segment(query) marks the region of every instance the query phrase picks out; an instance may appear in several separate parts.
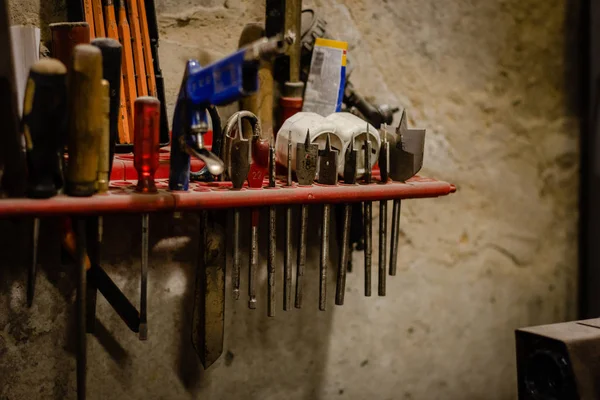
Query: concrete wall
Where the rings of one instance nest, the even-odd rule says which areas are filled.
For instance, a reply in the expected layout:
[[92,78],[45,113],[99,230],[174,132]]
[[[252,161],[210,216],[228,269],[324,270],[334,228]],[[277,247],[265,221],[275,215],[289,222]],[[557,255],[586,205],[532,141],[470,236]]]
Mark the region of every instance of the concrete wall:
[[[139,343],[101,297],[98,306],[98,333],[88,341],[88,398],[225,399],[487,399],[515,399],[514,328],[575,318],[577,290],[576,254],[578,127],[569,99],[573,85],[568,27],[574,6],[564,1],[520,0],[469,1],[401,0],[304,1],[305,6],[317,7],[328,18],[330,31],[351,43],[355,69],[352,79],[358,89],[375,100],[408,107],[410,125],[428,129],[423,175],[454,182],[459,192],[446,198],[403,202],[401,247],[398,276],[388,279],[388,297],[362,296],[362,253],[355,253],[354,264],[360,269],[348,276],[346,305],[334,308],[332,298],[327,312],[317,312],[317,242],[311,247],[305,308],[266,317],[264,268],[261,274],[258,311],[249,311],[244,301],[234,302],[228,291],[224,356],[204,372],[190,344],[193,286],[197,256],[197,218],[190,214],[177,221],[166,215],[151,217],[152,248],[149,280],[149,341]],[[53,221],[43,220],[44,252],[35,303],[31,310],[25,307],[25,266],[28,261],[27,224],[15,221],[2,221],[0,300],[0,399],[47,398],[75,398],[74,311],[74,267],[60,264]],[[263,20],[263,2],[246,0],[157,0],[161,30],[160,58],[167,85],[167,102],[172,109],[186,58],[195,57],[205,62],[233,51],[244,23]],[[127,295],[136,300],[139,293],[139,216],[106,220],[107,249],[102,259],[106,269]],[[45,0],[12,0],[11,7],[15,23],[59,21],[64,6]],[[312,220],[318,220],[319,209],[311,209]],[[261,242],[261,256],[266,256],[266,243]]]

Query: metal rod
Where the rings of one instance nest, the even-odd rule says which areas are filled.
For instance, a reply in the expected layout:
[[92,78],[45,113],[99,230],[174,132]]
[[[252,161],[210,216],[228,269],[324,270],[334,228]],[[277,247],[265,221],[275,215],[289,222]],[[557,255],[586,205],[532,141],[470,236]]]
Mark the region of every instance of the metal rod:
[[387,200],[381,200],[380,203],[379,232],[379,253],[378,258],[379,266],[378,270],[379,274],[378,278],[378,296],[386,296],[386,281],[387,273],[386,268],[387,264],[386,260],[387,252]]
[[391,245],[390,256],[389,273],[392,277],[396,275],[397,265],[399,239],[400,221],[401,204],[401,200],[393,200],[392,217],[391,236],[391,240],[390,247]]
[[275,314],[275,307],[276,303],[275,294],[275,279],[276,247],[276,210],[275,206],[269,206],[269,231],[268,260],[268,316],[272,318]]
[[241,265],[240,256],[239,242],[240,224],[240,210],[235,207],[234,212],[233,245],[233,270],[232,274],[233,286],[233,296],[236,301],[240,298],[240,263]]
[[291,310],[292,277],[292,259],[291,255],[292,249],[292,210],[291,206],[287,206],[286,209],[285,251],[284,254],[284,291],[283,295],[284,301],[283,310]]
[[330,204],[324,204],[323,209],[322,234],[320,267],[319,282],[319,310],[325,311],[326,307],[327,293],[326,294],[327,286],[327,270],[329,258],[329,233],[331,206]]
[[371,269],[372,261],[372,228],[371,224],[372,218],[372,202],[367,200],[364,204],[364,235],[365,239],[364,250],[364,266],[365,276],[364,280],[365,288],[365,296],[371,296],[371,275],[372,267]]
[[259,213],[259,209],[256,208],[252,209],[251,244],[248,287],[248,306],[251,310],[256,308],[256,274],[258,266],[258,235]]
[[40,218],[34,218],[33,225],[33,237],[32,235],[33,245],[32,262],[30,266],[28,277],[27,288],[27,304],[30,308],[32,305],[35,293],[35,286],[37,273],[38,255],[38,242],[39,238]]
[[140,340],[147,340],[147,288],[148,266],[149,238],[149,214],[142,214],[142,243],[141,266],[141,283],[140,306],[140,314],[139,337]]
[[295,304],[295,308],[301,308],[303,299],[303,285],[302,287],[304,271],[306,263],[306,254],[308,222],[308,211],[309,207],[308,204],[302,204],[300,220],[301,223],[299,237],[299,243],[297,251],[297,260],[296,281]]
[[76,304],[77,312],[77,382],[77,396],[78,400],[84,400],[86,397],[86,366],[87,362],[86,341],[86,296],[87,276],[85,259],[86,253],[85,219],[81,218],[76,218],[76,235],[77,263],[79,279],[77,290]]
[[349,241],[350,231],[351,209],[351,204],[347,203],[343,205],[342,236],[340,260],[338,271],[336,287],[336,295],[335,299],[336,305],[343,305],[344,303],[346,280],[346,276],[348,264],[348,260],[350,253]]

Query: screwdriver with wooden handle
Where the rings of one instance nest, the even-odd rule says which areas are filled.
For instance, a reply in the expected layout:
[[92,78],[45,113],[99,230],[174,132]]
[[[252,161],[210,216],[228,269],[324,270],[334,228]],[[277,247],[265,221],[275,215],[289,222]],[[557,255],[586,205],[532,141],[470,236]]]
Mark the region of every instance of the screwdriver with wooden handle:
[[[74,47],[72,62],[68,77],[68,113],[70,117],[68,125],[68,141],[69,157],[66,178],[66,194],[73,196],[91,196],[95,192],[98,164],[98,150],[102,128],[102,53],[97,47],[87,44],[81,44]],[[78,332],[77,361],[77,378],[78,398],[85,398],[86,364],[86,308],[85,304],[87,279],[86,264],[86,245],[85,218],[75,218],[75,225],[77,252],[77,262],[79,273],[79,281],[77,289],[77,320]]]
[[[160,101],[154,97],[144,96],[137,99],[134,104],[135,109],[134,160],[134,165],[138,174],[138,182],[136,188],[136,193],[151,194],[157,193],[154,176],[159,164],[159,156],[160,146],[159,139],[160,117]],[[148,230],[149,220],[149,214],[145,212],[142,216],[142,240],[140,318],[139,336],[140,340],[147,340],[147,280],[148,268],[149,234]]]
[[[62,153],[66,136],[66,75],[67,71],[65,65],[56,59],[43,59],[34,64],[31,68],[25,91],[22,124],[21,128],[25,138],[28,174],[27,179],[27,196],[33,198],[49,198],[57,194],[58,190],[62,188],[63,183],[62,170]],[[38,241],[40,222],[40,218],[35,218],[33,229],[33,260],[29,270],[27,290],[27,303],[30,308],[34,298],[38,251]]]
[[69,72],[68,103],[68,113],[70,117],[68,125],[68,141],[69,157],[66,176],[66,193],[71,196],[91,196],[95,193],[98,165],[100,140],[102,132],[102,117],[101,113],[102,105],[102,53],[96,46],[81,44],[74,47],[72,65]]
[[[118,136],[113,138],[111,129],[111,143],[114,151],[114,144],[118,138],[119,143],[130,143],[129,132],[129,121],[125,97],[125,87],[123,81],[123,77],[121,73],[122,59],[122,45],[121,47],[119,57],[119,80],[118,84],[119,100]],[[105,0],[104,5],[104,10],[106,26],[107,37],[118,42],[119,36],[115,13],[113,0]],[[115,92],[116,84],[111,83],[111,92]]]
[[137,96],[133,58],[130,29],[125,8],[125,0],[121,0],[118,15],[118,26],[119,40],[123,46],[122,65],[122,72],[125,91],[125,103],[128,116],[129,130],[129,141],[126,143],[131,143],[133,132],[133,104]]

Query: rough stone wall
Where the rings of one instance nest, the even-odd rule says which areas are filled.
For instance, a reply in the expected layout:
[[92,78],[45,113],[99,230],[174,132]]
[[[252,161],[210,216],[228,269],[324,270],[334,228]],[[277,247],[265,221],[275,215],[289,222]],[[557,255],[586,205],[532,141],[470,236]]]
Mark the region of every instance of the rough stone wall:
[[[88,339],[88,398],[315,399],[515,399],[514,328],[575,318],[576,304],[576,255],[578,127],[567,100],[572,82],[566,60],[568,1],[550,2],[539,0],[450,1],[420,0],[305,0],[304,4],[323,11],[335,36],[350,41],[355,69],[351,80],[360,91],[379,101],[408,107],[409,125],[428,128],[423,174],[456,183],[459,192],[446,198],[403,202],[399,274],[388,280],[388,297],[362,297],[362,253],[355,253],[356,271],[348,276],[346,305],[317,312],[317,242],[308,252],[313,261],[306,278],[307,301],[304,309],[278,313],[274,319],[266,318],[264,269],[257,312],[248,311],[243,300],[234,304],[228,292],[224,356],[207,371],[203,371],[189,341],[195,264],[197,257],[197,220],[193,214],[174,221],[169,215],[151,217],[152,248],[149,283],[149,341],[140,343],[125,327],[103,299],[99,296],[97,335]],[[73,302],[75,286],[72,267],[59,265],[53,222],[45,220],[42,235],[46,237],[35,306],[26,309],[24,288],[28,243],[21,237],[29,234],[25,223],[2,221],[2,264],[0,284],[0,398],[75,398],[75,379]],[[246,0],[157,0],[161,33],[160,56],[167,87],[167,102],[171,111],[186,59],[194,57],[205,63],[234,50],[244,23],[263,20],[263,2]],[[102,263],[130,299],[139,296],[139,216],[106,220],[107,247]],[[64,7],[34,0],[12,0],[11,7],[15,23],[59,20]],[[318,221],[319,209],[313,208],[310,217]],[[262,257],[267,244],[261,241]]]

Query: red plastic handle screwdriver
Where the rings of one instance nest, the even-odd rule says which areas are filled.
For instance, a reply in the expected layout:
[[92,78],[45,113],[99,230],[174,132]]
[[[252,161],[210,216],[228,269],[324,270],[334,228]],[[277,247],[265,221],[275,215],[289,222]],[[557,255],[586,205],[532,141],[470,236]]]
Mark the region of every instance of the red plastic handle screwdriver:
[[134,123],[134,165],[138,173],[138,183],[136,189],[137,192],[146,193],[154,193],[157,191],[154,179],[155,173],[159,165],[159,155],[160,101],[154,97],[144,96],[135,100],[134,107],[134,112],[135,116]]

